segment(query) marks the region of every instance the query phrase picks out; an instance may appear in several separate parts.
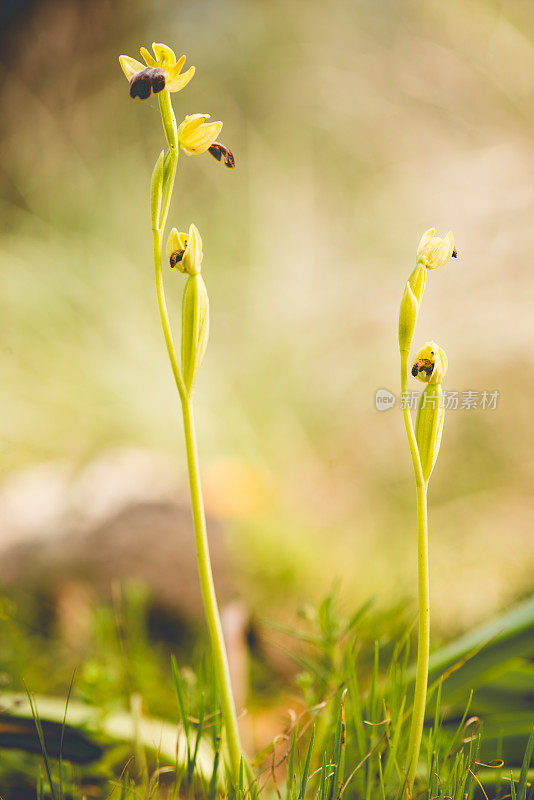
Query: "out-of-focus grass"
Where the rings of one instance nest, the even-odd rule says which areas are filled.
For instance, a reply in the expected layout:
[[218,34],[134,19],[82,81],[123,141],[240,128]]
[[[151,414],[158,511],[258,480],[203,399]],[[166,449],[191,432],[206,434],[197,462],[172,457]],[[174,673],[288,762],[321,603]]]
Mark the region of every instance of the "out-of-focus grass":
[[[128,3],[79,5],[44,2],[6,42],[2,69],[0,297],[2,378],[0,396],[4,475],[33,461],[67,458],[82,462],[110,444],[134,442],[183,454],[176,402],[155,313],[147,203],[147,180],[163,139],[153,104],[131,102],[115,56],[121,51],[134,55],[138,44],[163,39],[187,53],[198,75],[176,99],[177,116],[203,110],[226,122],[221,139],[234,149],[239,167],[231,174],[206,157],[182,160],[172,223],[182,228],[195,220],[206,244],[204,270],[212,305],[212,335],[197,394],[202,455],[207,470],[230,456],[262,487],[252,505],[241,483],[215,471],[234,493],[235,555],[251,577],[246,588],[261,602],[275,587],[280,606],[294,589],[321,595],[340,570],[348,592],[361,598],[373,590],[386,598],[412,593],[415,559],[409,461],[398,411],[380,414],[373,409],[375,388],[397,389],[396,310],[420,233],[432,224],[455,233],[461,258],[431,276],[416,341],[434,338],[448,350],[447,389],[500,390],[498,411],[455,411],[447,415],[440,465],[432,485],[432,591],[443,625],[459,626],[532,589],[533,427],[530,421],[534,278],[530,264],[534,238],[534,10],[523,2],[375,3],[202,1],[131,8]],[[179,316],[180,275],[168,275],[174,320]]]

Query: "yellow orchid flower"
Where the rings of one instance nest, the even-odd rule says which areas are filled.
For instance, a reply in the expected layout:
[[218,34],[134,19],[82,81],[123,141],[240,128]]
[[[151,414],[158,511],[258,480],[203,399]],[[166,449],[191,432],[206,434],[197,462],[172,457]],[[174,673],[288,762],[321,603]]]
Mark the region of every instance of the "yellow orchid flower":
[[457,258],[457,254],[454,248],[454,241],[452,232],[449,232],[444,238],[434,237],[435,229],[429,229],[423,235],[420,241],[417,252],[417,263],[429,269],[433,269],[443,265],[451,257]]
[[129,56],[121,55],[119,61],[125,75],[130,82],[130,96],[145,99],[149,97],[152,91],[156,94],[164,89],[170,92],[180,91],[192,78],[195,72],[195,66],[190,67],[186,72],[180,73],[187,57],[183,54],[178,61],[172,49],[164,44],[152,43],[155,59],[145,47],[141,47],[140,51],[147,65]]
[[438,345],[434,342],[430,341],[418,352],[414,360],[411,372],[412,376],[425,383],[437,384],[441,384],[448,367],[448,360],[445,351]]
[[167,240],[166,251],[171,267],[177,267],[181,272],[193,275],[199,274],[203,257],[202,242],[200,234],[196,226],[191,223],[188,234],[179,231],[175,228],[172,229]]
[[223,125],[220,121],[207,123],[211,115],[203,114],[187,115],[178,129],[178,139],[179,147],[189,155],[209,152],[217,161],[222,162],[229,168],[235,168],[235,159],[231,150],[222,143],[215,141],[221,130]]
[[178,139],[179,147],[187,153],[191,155],[204,153],[213,145],[219,134],[223,125],[221,121],[207,123],[206,120],[210,118],[210,115],[204,114],[187,115],[178,128]]

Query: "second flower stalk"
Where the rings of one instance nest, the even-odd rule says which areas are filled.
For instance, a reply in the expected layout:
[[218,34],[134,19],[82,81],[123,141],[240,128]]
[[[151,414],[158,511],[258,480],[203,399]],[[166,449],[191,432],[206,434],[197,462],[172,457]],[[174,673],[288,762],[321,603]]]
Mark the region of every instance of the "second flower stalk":
[[[431,340],[415,356],[410,371],[411,375],[427,384],[419,401],[415,429],[407,405],[403,402],[403,414],[413,465],[417,496],[418,587],[419,613],[417,667],[410,733],[405,765],[406,783],[406,796],[413,797],[413,786],[420,752],[426,705],[430,641],[430,600],[429,577],[427,501],[428,485],[440,448],[444,417],[444,411],[441,401],[441,383],[447,370],[448,362],[444,350]],[[442,239],[434,236],[434,229],[429,229],[423,236],[418,247],[416,265],[406,283],[399,314],[399,346],[401,361],[401,394],[405,399],[407,391],[409,357],[418,315],[423,296],[428,271],[441,266],[451,257],[456,257],[452,232]]]

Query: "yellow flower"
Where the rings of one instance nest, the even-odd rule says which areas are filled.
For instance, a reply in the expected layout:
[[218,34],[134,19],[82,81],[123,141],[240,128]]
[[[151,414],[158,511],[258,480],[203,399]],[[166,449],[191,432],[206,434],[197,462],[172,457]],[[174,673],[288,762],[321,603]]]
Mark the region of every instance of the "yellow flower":
[[448,367],[448,359],[443,349],[433,341],[430,341],[418,352],[413,363],[411,374],[422,382],[434,384],[441,384]]
[[458,256],[454,247],[454,241],[452,232],[449,232],[444,238],[434,237],[435,229],[429,229],[423,235],[420,241],[417,252],[417,263],[429,269],[434,269],[444,264],[449,258]]
[[200,154],[206,152],[214,143],[222,129],[223,123],[219,121],[207,123],[206,121],[211,115],[203,114],[195,114],[193,115],[188,115],[180,125],[178,129],[178,142],[180,148],[189,154]]
[[200,273],[203,255],[202,246],[202,242],[199,231],[194,224],[191,223],[188,234],[179,231],[175,228],[172,229],[167,240],[166,251],[171,267],[177,267],[181,272],[195,275]]
[[177,61],[174,53],[171,48],[164,44],[152,43],[155,59],[145,47],[141,47],[140,51],[147,65],[135,59],[125,55],[120,55],[119,60],[125,75],[130,82],[130,95],[142,99],[148,98],[153,90],[156,94],[164,89],[172,92],[180,91],[193,77],[195,70],[194,66],[190,67],[185,73],[180,72],[186,60],[185,54]]

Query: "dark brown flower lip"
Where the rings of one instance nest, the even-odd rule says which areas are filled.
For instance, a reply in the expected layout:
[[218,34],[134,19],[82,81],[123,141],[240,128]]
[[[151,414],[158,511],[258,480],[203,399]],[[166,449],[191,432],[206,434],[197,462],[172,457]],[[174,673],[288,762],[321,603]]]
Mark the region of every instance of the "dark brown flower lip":
[[176,250],[171,253],[169,260],[171,269],[176,266],[176,264],[182,261],[185,250]]
[[429,359],[418,359],[414,364],[411,371],[412,376],[416,377],[422,372],[426,373],[426,375],[430,378],[434,369],[435,363]]
[[166,81],[166,73],[164,69],[158,68],[152,68],[151,71],[152,88],[154,93],[158,93],[162,91],[165,87]]
[[165,69],[148,67],[147,68],[135,74],[130,81],[130,98],[138,97],[142,100],[148,99],[153,91],[157,93],[165,89],[166,77]]
[[218,161],[223,161],[226,167],[231,168],[235,168],[235,159],[231,150],[226,146],[219,142],[216,142],[208,148],[208,152]]

